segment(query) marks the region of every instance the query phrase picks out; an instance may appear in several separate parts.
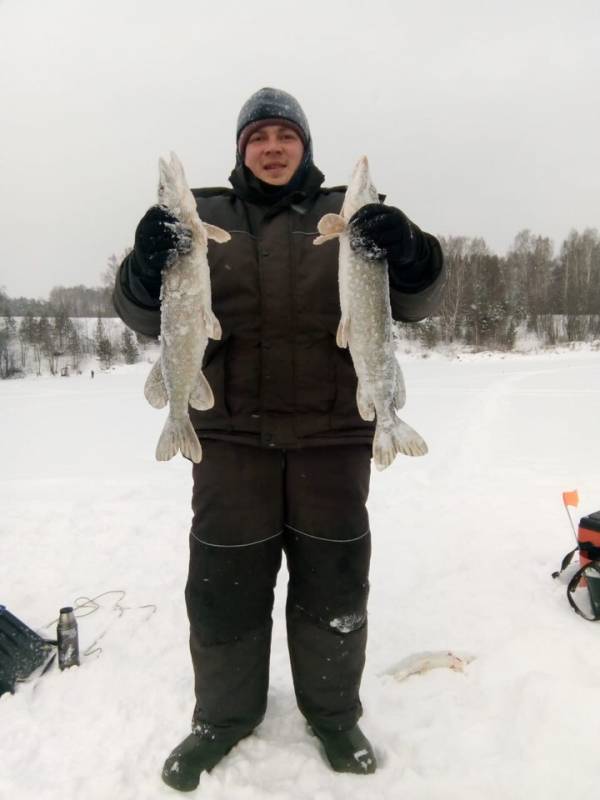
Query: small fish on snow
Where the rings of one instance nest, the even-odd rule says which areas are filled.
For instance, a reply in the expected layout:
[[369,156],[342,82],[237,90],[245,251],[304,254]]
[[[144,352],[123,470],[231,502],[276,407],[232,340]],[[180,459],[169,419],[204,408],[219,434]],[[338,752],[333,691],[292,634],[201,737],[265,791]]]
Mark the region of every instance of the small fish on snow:
[[164,271],[161,293],[161,352],[145,382],[144,395],[154,408],[162,408],[169,404],[169,413],[156,449],[156,460],[169,460],[179,452],[197,464],[202,459],[202,449],[189,417],[188,405],[198,410],[205,410],[214,406],[214,395],[201,369],[208,338],[221,339],[221,327],[212,310],[210,275],[207,258],[208,238],[224,244],[231,238],[227,231],[204,222],[199,218],[194,197],[188,186],[182,164],[173,151],[168,162],[161,158],[159,162],[159,177],[158,203],[168,208],[191,233],[191,248]]
[[320,235],[314,241],[315,246],[334,238],[339,238],[339,285],[341,317],[336,340],[339,347],[349,347],[358,379],[357,398],[358,411],[364,420],[376,420],[373,448],[373,457],[376,467],[381,470],[389,466],[399,452],[413,457],[423,455],[429,451],[423,438],[395,414],[405,403],[405,386],[401,368],[395,357],[387,264],[383,259],[377,262],[367,261],[351,248],[349,222],[353,214],[366,204],[379,202],[378,194],[371,180],[367,158],[363,156],[356,165],[345,195],[340,214],[325,214],[317,224]]
[[402,681],[412,675],[422,674],[428,671],[439,668],[447,668],[459,672],[463,672],[466,665],[473,661],[474,657],[468,654],[457,655],[450,651],[428,651],[414,654],[403,659],[385,672],[384,674],[390,674],[398,681]]

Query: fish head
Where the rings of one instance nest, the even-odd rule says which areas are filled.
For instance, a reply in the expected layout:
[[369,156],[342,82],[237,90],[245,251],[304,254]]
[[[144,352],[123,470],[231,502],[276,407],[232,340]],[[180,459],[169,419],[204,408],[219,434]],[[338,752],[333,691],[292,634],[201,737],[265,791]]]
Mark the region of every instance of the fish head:
[[173,167],[172,159],[169,163],[161,157],[159,160],[159,171],[158,198],[159,204],[163,205],[172,210],[174,210],[178,205],[180,194],[180,184],[177,172]]
[[372,182],[370,174],[368,160],[366,156],[362,156],[355,165],[349,184],[347,188],[341,212],[341,214],[347,222],[353,214],[364,205],[371,203],[379,203],[379,197],[377,191]]
[[166,206],[178,217],[185,221],[194,216],[196,208],[196,204],[188,186],[182,163],[175,153],[171,152],[169,161],[159,158],[159,174],[158,197],[159,204]]

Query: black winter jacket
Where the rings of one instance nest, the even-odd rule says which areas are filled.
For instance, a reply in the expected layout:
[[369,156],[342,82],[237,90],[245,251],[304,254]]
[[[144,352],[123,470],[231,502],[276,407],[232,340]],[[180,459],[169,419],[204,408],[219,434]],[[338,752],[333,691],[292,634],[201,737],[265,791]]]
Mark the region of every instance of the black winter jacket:
[[[357,380],[349,351],[337,347],[335,337],[340,318],[338,282],[338,240],[314,247],[318,220],[324,213],[341,211],[345,187],[317,189],[311,194],[295,196],[294,203],[265,206],[243,201],[237,193],[228,189],[194,190],[200,219],[228,230],[233,238],[226,244],[209,243],[208,259],[210,264],[213,309],[222,326],[222,340],[209,340],[202,367],[215,395],[215,405],[210,411],[189,411],[198,436],[280,448],[314,445],[372,442],[374,425],[361,419],[356,406]],[[397,276],[392,276],[390,294],[394,319],[414,323],[436,310],[446,278],[439,242],[425,233],[420,262],[407,269],[408,285],[399,290]],[[115,285],[114,302],[118,314],[131,329],[156,338],[160,332],[160,307],[135,280],[135,249],[123,262]]]

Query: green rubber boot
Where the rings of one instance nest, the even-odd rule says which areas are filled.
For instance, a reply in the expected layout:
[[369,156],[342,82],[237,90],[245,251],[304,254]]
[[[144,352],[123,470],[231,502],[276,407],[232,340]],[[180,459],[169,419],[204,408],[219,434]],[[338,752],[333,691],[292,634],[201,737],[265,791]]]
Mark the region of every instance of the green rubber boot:
[[371,774],[375,772],[377,767],[376,758],[372,746],[357,724],[353,728],[343,731],[330,731],[311,726],[312,730],[321,742],[328,760],[332,768],[337,772],[361,774]]
[[221,734],[211,737],[195,733],[190,734],[174,749],[165,761],[162,772],[162,778],[165,783],[172,788],[181,791],[191,791],[197,788],[202,771],[208,772],[218,764],[240,740],[249,735],[252,731],[241,733],[237,731],[229,734]]

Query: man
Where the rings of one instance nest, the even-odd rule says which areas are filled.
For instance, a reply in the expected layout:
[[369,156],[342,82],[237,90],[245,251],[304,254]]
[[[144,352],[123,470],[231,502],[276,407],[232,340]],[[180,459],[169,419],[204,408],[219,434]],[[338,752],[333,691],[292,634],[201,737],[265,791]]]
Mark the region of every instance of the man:
[[[163,780],[177,790],[195,789],[202,771],[208,771],[259,724],[266,710],[273,590],[284,551],[290,578],[286,613],[290,659],[297,702],[335,771],[371,774],[377,766],[372,747],[357,724],[362,711],[359,690],[365,655],[370,534],[366,507],[374,425],[361,419],[356,406],[357,381],[349,352],[336,347],[335,336],[340,317],[337,277],[337,241],[313,247],[319,219],[327,212],[340,212],[345,187],[322,188],[323,176],[313,162],[311,137],[307,118],[294,96],[266,87],[252,95],[242,108],[237,122],[237,163],[229,179],[233,188],[194,189],[200,218],[231,232],[229,244],[208,244],[214,310],[223,330],[222,340],[209,342],[202,367],[216,398],[212,410],[189,413],[203,445],[203,461],[194,466],[189,573],[186,589],[196,700],[191,734],[178,745],[164,763]],[[375,203],[360,210],[353,219],[352,245],[381,269],[381,259],[388,259],[392,311],[398,321],[418,321],[436,308],[444,281],[443,257],[436,238],[418,229],[398,208]],[[122,262],[113,297],[117,312],[131,328],[152,337],[160,334],[160,275],[189,245],[189,232],[165,209],[155,205],[144,215],[136,231],[134,251]]]

